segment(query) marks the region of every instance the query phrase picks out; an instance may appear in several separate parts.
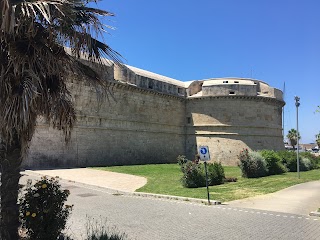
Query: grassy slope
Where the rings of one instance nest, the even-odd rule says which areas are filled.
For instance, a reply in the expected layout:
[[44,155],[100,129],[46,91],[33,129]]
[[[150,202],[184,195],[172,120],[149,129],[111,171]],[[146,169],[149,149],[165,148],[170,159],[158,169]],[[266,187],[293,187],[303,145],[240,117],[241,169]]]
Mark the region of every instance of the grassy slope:
[[[301,178],[297,179],[297,173],[288,173],[255,179],[246,179],[241,177],[241,170],[237,167],[224,167],[226,177],[237,177],[238,181],[234,183],[226,183],[222,185],[209,187],[210,191],[211,199],[218,200],[223,202],[274,192],[288,187],[297,184],[314,180],[320,180],[320,171],[319,169],[306,172],[301,172]],[[178,165],[176,164],[157,164],[155,165],[116,166],[112,167],[95,168],[97,169],[142,176],[148,178],[148,183],[143,187],[137,190],[139,192],[143,192],[163,194],[196,198],[206,198],[206,188],[198,188],[194,189],[190,188],[185,188],[181,185],[180,180],[182,174]]]

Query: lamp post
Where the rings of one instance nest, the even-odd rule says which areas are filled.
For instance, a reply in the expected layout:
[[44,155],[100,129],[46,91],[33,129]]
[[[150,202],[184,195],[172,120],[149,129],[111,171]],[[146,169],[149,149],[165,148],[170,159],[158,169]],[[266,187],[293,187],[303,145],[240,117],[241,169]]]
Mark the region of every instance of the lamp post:
[[298,120],[298,108],[300,105],[300,97],[296,96],[295,95],[295,100],[296,112],[296,122],[297,134],[296,138],[297,136],[297,172],[299,180],[300,178],[300,169],[299,164],[300,166],[299,161],[299,137]]

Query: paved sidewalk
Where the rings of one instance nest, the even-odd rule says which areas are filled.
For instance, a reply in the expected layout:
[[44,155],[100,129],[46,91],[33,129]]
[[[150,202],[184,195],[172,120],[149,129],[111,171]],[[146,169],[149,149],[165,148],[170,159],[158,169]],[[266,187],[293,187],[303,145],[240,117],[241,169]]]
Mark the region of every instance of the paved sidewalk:
[[127,192],[133,192],[137,189],[142,187],[147,183],[147,179],[143,177],[126,174],[98,170],[86,168],[78,168],[74,169],[69,169],[47,170],[40,170],[34,171],[26,170],[26,173],[30,172],[48,176],[53,177],[59,176],[62,179],[80,183],[106,188]]
[[[320,181],[314,181],[293,186],[274,193],[223,203],[233,207],[247,208],[280,212],[303,215],[309,215],[310,212],[317,210],[320,206]],[[77,169],[70,169],[48,170],[33,171],[27,170],[26,173],[45,175],[54,177],[58,176],[62,179],[84,184],[105,188],[118,191],[131,193],[143,186],[147,183],[147,178],[126,174],[97,170],[86,168],[79,168]],[[154,196],[158,198],[178,199],[183,201],[184,198],[173,196],[164,196],[156,194],[152,194],[136,193],[140,196]],[[194,199],[195,202],[200,202],[204,200]],[[188,200],[194,200],[189,197]]]
[[317,210],[320,206],[320,181],[314,181],[296,185],[282,190],[277,192],[260,196],[227,202],[227,204],[233,207],[249,208],[263,210],[280,212],[296,214],[303,215],[308,215],[312,211]]

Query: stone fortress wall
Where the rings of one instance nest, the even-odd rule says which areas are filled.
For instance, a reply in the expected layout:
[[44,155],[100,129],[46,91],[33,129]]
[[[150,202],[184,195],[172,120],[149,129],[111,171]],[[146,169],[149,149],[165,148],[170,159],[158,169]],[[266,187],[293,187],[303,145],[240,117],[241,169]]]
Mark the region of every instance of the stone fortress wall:
[[28,159],[24,163],[26,168],[84,167],[91,166],[161,163],[175,162],[178,155],[186,155],[189,159],[193,159],[199,145],[209,145],[212,160],[219,161],[227,165],[236,165],[238,151],[244,148],[257,149],[283,149],[282,132],[282,108],[284,104],[281,91],[276,89],[261,81],[253,79],[228,78],[199,80],[188,82],[183,82],[133,67],[120,68],[116,66],[110,65],[100,70],[110,82],[109,87],[110,91],[106,101],[98,102],[94,88],[76,79],[70,79],[69,87],[72,92],[77,112],[77,123],[73,131],[71,142],[66,147],[61,132],[53,129],[40,119],[30,147]]

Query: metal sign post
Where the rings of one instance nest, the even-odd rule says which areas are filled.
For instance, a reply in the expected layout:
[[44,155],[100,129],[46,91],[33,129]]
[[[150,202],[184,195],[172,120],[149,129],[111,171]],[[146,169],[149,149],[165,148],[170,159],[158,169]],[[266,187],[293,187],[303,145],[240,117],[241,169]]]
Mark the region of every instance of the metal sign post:
[[201,146],[199,149],[200,160],[204,161],[205,170],[206,178],[206,185],[207,193],[208,205],[211,205],[210,200],[210,195],[208,185],[208,178],[207,165],[207,161],[211,159],[210,158],[209,150],[208,146]]
[[206,161],[204,162],[206,177],[206,182],[207,194],[208,204],[211,205],[210,201],[210,197],[208,185],[208,179],[207,166],[207,162]]
[[297,170],[299,180],[300,178],[300,168],[299,151],[299,132],[298,125],[299,127],[298,120],[298,109],[300,105],[300,98],[297,96],[295,96],[296,113],[296,117],[297,133],[297,137],[296,135],[297,141]]

